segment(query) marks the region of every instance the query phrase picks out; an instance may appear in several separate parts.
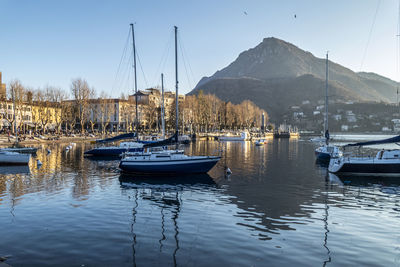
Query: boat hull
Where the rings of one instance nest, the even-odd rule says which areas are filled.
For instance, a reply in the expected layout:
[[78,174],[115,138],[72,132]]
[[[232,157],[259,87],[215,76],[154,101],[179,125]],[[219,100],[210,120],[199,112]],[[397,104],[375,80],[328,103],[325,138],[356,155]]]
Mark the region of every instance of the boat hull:
[[193,159],[179,160],[157,161],[137,161],[121,160],[119,167],[123,172],[138,173],[180,173],[180,174],[184,173],[188,174],[193,173],[206,173],[213,168],[220,159],[220,157],[209,157],[202,159]]
[[333,173],[342,174],[362,176],[396,176],[400,177],[400,162],[382,162],[370,160],[365,160],[364,162],[360,161],[356,162],[343,161],[343,160],[339,162],[332,159],[329,166],[329,171]]
[[38,148],[30,147],[20,147],[22,148],[16,147],[11,147],[7,148],[1,148],[0,151],[9,152],[14,152],[28,154],[36,154]]

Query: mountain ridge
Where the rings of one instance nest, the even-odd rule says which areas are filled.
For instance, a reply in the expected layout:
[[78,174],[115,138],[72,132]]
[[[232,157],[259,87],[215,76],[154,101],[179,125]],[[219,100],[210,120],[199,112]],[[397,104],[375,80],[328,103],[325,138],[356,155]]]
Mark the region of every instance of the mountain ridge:
[[[200,89],[207,93],[213,93],[223,100],[237,103],[245,97],[269,112],[279,117],[280,113],[276,108],[286,109],[302,100],[318,101],[315,96],[323,97],[325,93],[325,84],[320,82],[325,80],[326,62],[325,58],[317,58],[310,52],[301,49],[295,45],[274,37],[268,37],[256,46],[240,53],[236,59],[223,69],[216,71],[211,77],[203,77],[189,94],[197,94]],[[355,72],[344,66],[329,60],[329,78],[330,94],[337,101],[373,101],[394,102],[396,98],[397,82],[375,73],[369,72]],[[282,104],[278,107],[274,108],[274,101]],[[260,98],[264,99],[264,102],[260,102]],[[240,89],[235,83],[240,84]],[[264,98],[269,95],[270,99]],[[292,97],[297,94],[297,98]],[[224,88],[225,92],[220,89]]]

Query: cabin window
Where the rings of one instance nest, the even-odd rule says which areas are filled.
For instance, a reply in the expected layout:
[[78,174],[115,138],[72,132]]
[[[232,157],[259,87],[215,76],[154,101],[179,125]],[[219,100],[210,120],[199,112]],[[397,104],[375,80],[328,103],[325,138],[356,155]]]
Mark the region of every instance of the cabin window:
[[394,157],[398,157],[400,155],[397,154],[395,155],[394,156]]

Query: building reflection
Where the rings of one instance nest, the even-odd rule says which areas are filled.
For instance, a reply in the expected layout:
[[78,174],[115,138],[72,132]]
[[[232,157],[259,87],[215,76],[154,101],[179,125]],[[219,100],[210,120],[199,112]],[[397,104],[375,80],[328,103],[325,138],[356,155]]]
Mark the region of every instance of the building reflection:
[[[87,144],[78,144],[71,149],[67,150],[68,143],[62,144],[48,144],[39,146],[37,153],[31,157],[29,166],[0,166],[0,206],[4,201],[4,196],[8,196],[9,199],[15,199],[15,205],[19,204],[18,200],[24,195],[30,193],[41,192],[54,193],[66,190],[70,191],[73,198],[79,201],[84,200],[88,198],[93,187],[98,186],[101,188],[106,188],[116,176],[112,169],[115,169],[116,162],[110,162],[105,164],[96,162],[92,162],[84,158],[83,154],[86,149]],[[72,187],[72,191],[67,189]],[[36,163],[39,160],[41,164]]]

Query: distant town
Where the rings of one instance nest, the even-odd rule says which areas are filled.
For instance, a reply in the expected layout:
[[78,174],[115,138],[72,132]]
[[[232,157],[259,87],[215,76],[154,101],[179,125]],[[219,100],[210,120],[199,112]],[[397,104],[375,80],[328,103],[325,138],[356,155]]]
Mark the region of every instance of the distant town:
[[[374,133],[380,132],[385,133],[396,133],[400,132],[400,107],[395,104],[390,104],[382,102],[374,102],[356,103],[352,101],[337,101],[329,100],[329,128],[331,132],[351,132]],[[325,109],[324,100],[320,100],[317,104],[313,104],[308,100],[303,100],[301,105],[291,106],[289,110],[283,116],[284,120],[289,124],[296,126],[303,131],[320,132],[323,128]]]

